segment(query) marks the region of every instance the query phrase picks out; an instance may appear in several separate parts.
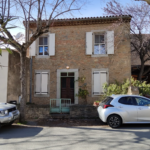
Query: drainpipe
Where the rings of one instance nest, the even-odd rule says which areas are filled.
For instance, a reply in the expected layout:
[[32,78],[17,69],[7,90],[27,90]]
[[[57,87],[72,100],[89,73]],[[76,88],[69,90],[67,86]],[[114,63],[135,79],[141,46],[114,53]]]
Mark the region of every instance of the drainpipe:
[[32,57],[31,55],[30,62],[30,99],[29,100],[31,104],[32,101]]

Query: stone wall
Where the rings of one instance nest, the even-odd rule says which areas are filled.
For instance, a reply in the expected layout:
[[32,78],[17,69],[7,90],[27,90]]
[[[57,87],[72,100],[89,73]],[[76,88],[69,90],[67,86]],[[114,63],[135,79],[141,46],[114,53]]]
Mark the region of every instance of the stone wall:
[[[99,96],[92,96],[92,69],[96,69],[107,68],[109,72],[109,83],[113,83],[116,80],[120,82],[124,81],[125,78],[129,78],[131,75],[131,62],[130,43],[129,39],[125,37],[118,46],[117,49],[115,46],[115,53],[104,57],[92,57],[86,54],[86,32],[90,32],[93,30],[108,30],[112,24],[96,24],[71,26],[53,27],[50,28],[50,32],[55,34],[55,55],[48,58],[43,58],[33,57],[33,63],[32,86],[32,102],[36,104],[43,105],[49,105],[49,100],[57,97],[57,69],[66,69],[66,66],[68,66],[72,69],[78,69],[79,77],[86,77],[85,83],[87,83],[87,88],[89,92],[89,96],[87,98],[87,104],[93,104],[94,100],[99,100]],[[35,85],[35,70],[50,70],[50,97],[34,97]],[[79,99],[77,104],[83,105],[85,100]],[[115,31],[115,37],[122,28],[122,26],[119,26],[117,31]],[[115,45],[117,45],[117,41],[115,39]],[[119,36],[124,36],[123,34]]]
[[93,106],[89,106],[79,105],[74,105],[70,106],[70,118],[75,118],[73,119],[78,118],[82,118],[80,119],[85,118],[90,118],[88,119],[93,118],[98,118],[98,116],[97,107]]
[[[9,63],[8,67],[9,65],[8,72],[8,80],[7,97],[7,102],[9,102],[11,100],[17,100],[17,102],[20,95],[21,95],[21,91],[20,76],[20,56],[17,52],[13,52],[13,54],[9,54]],[[30,62],[28,57],[26,60],[26,68],[27,66],[26,70],[27,86],[27,101],[29,101],[29,62]]]

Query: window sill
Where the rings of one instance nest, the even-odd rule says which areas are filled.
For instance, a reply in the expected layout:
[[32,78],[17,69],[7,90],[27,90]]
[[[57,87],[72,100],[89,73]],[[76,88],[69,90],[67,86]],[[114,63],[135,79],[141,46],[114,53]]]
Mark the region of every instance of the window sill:
[[50,97],[50,95],[48,94],[34,94],[34,97]]
[[41,56],[43,55],[39,56],[41,55],[37,55],[36,58],[50,58],[49,54],[48,56]]
[[108,54],[98,54],[96,55],[91,55],[91,57],[108,57]]

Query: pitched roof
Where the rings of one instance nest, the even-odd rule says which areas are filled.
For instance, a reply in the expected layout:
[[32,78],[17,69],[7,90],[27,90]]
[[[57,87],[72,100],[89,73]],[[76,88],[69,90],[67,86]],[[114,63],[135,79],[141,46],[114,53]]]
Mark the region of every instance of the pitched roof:
[[[109,16],[93,17],[77,18],[71,18],[59,19],[55,19],[53,20],[53,24],[51,25],[56,26],[64,26],[77,25],[81,25],[96,24],[111,23],[116,22],[114,21],[119,21],[121,19],[125,22],[130,22],[132,17],[133,16],[127,15],[119,15],[117,16]],[[31,28],[33,25],[33,28],[36,24],[35,25],[36,21],[37,20],[33,21],[35,20],[31,20],[30,23]],[[47,21],[49,20],[43,20],[43,26],[46,22]]]

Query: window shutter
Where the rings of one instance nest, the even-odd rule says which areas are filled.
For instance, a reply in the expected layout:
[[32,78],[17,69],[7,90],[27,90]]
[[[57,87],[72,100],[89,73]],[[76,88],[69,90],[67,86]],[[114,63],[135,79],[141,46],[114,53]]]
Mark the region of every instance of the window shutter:
[[42,95],[43,94],[47,94],[48,92],[48,74],[47,73],[43,73],[42,71],[42,77],[41,90]]
[[36,95],[38,93],[40,93],[41,85],[41,78],[40,73],[37,73],[35,74],[36,78],[36,82],[35,87],[36,85],[35,90]]
[[86,32],[86,55],[92,55],[92,32]]
[[54,56],[55,54],[55,33],[50,33],[49,36],[49,45],[48,43],[49,49],[49,54],[50,56]]
[[114,31],[107,31],[107,54],[114,54]]
[[101,95],[104,91],[103,88],[103,84],[106,83],[107,83],[107,72],[100,72],[100,87],[101,85],[100,90]]
[[101,89],[100,82],[100,72],[96,71],[93,72],[94,80],[94,85],[93,94],[96,95],[100,95],[100,87]]
[[[34,41],[30,46],[30,51],[29,55],[31,56],[35,56],[36,54],[36,41]],[[33,34],[30,34],[30,38],[32,35]]]

